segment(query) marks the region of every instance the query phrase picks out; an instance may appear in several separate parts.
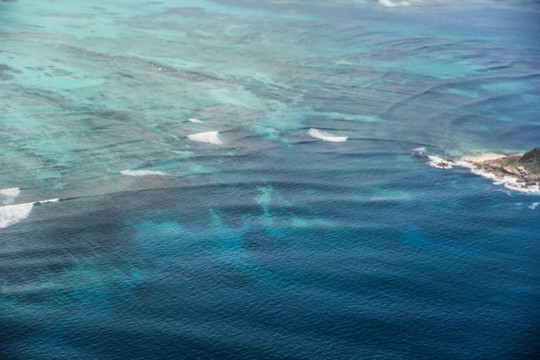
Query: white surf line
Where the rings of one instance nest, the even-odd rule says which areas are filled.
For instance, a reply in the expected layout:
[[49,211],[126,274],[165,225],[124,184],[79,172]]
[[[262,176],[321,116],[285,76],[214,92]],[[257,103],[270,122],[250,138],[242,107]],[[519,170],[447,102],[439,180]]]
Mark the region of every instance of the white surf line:
[[206,131],[208,132],[204,132],[193,134],[191,134],[187,136],[189,140],[200,142],[209,143],[217,145],[219,145],[223,144],[222,140],[218,137],[219,132],[217,131]]
[[188,121],[194,123],[202,123],[204,122],[200,120],[195,118],[189,118]]
[[385,7],[394,7],[405,6],[409,6],[410,4],[411,3],[407,1],[393,2],[390,0],[379,0],[379,3]]
[[61,200],[58,198],[53,198],[55,199],[51,199],[39,201],[34,204],[40,203],[39,204],[53,203],[58,202]]
[[164,176],[168,174],[161,171],[145,170],[123,170],[119,172],[123,175],[136,177],[143,176]]
[[317,129],[312,128],[308,130],[308,134],[313,137],[324,141],[333,142],[345,142],[348,138],[349,137],[343,136],[337,136],[321,131]]

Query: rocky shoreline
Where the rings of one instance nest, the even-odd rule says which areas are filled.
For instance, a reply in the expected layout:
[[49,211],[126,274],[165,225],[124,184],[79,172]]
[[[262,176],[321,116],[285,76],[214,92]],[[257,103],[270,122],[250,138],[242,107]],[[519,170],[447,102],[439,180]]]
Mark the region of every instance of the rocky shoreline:
[[492,174],[499,178],[510,177],[514,178],[525,187],[535,187],[540,186],[540,147],[538,147],[524,154],[516,154],[504,156],[497,158],[484,160],[480,159],[464,159],[475,165],[478,169]]
[[497,185],[503,185],[508,188],[517,191],[531,193],[540,193],[540,147],[538,147],[524,154],[501,155],[493,154],[484,155],[479,157],[465,157],[458,159],[446,159],[436,156],[428,156],[430,161],[428,164],[433,167],[443,169],[450,169],[456,166],[470,169],[472,173],[489,178]]

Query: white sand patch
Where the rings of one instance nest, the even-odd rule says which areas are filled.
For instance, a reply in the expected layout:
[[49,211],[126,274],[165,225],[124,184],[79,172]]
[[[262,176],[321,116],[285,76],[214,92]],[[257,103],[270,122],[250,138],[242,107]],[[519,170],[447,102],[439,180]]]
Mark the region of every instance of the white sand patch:
[[494,160],[502,158],[506,156],[508,156],[507,155],[495,153],[488,153],[486,154],[474,156],[466,156],[462,157],[462,160],[474,163],[481,163],[485,161]]

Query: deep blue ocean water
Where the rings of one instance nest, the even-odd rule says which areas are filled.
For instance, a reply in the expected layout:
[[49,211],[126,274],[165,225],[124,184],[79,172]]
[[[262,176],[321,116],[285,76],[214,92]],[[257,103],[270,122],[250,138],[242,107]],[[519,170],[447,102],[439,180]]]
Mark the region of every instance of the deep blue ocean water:
[[427,156],[453,157],[526,151],[540,144],[540,3],[536,1],[365,1],[345,0],[57,1],[0,1],[0,359],[533,359],[540,354],[540,194],[514,191],[456,166],[448,171],[431,167]]

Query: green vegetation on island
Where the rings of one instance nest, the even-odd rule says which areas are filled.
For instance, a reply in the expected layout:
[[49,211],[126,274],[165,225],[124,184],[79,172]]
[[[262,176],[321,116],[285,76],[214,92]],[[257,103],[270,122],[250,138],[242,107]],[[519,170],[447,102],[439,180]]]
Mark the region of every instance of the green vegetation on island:
[[527,187],[534,186],[540,186],[540,147],[537,147],[532,150],[523,154],[516,154],[483,161],[472,161],[478,168],[493,174],[499,177],[511,176],[517,178],[518,182],[524,183]]

